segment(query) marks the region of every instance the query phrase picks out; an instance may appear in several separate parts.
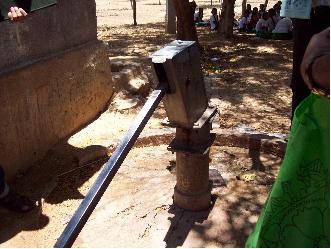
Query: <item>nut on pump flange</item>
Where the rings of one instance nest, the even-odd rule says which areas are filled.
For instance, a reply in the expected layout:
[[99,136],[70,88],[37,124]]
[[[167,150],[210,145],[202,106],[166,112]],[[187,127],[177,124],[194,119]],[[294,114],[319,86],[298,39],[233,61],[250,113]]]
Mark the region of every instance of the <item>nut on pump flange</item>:
[[208,100],[205,88],[200,60],[200,53],[195,41],[180,41],[176,40],[167,45],[152,55],[152,60],[155,78],[157,83],[166,82],[169,86],[169,91],[164,98],[163,101],[166,111],[168,117],[165,124],[176,128],[176,136],[167,149],[176,153],[176,178],[177,182],[174,191],[174,204],[184,209],[196,211],[205,209],[210,206],[211,198],[211,190],[209,182],[209,153],[210,147],[215,139],[215,135],[210,133],[213,118],[217,112],[217,108],[208,108]]

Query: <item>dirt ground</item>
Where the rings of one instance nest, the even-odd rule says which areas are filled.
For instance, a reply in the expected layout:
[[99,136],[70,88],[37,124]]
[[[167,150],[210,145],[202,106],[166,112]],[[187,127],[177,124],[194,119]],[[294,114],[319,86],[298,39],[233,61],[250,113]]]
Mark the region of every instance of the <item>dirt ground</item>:
[[[173,157],[166,149],[166,142],[144,148],[136,148],[129,155],[119,173],[97,208],[75,245],[85,247],[136,247],[140,246],[171,247],[181,246],[220,247],[242,247],[247,236],[253,228],[260,210],[270,189],[272,182],[246,181],[236,177],[251,171],[254,160],[246,149],[227,147],[213,147],[211,169],[217,170],[227,184],[215,187],[212,192],[215,196],[213,209],[196,214],[186,213],[171,205],[172,189],[175,183]],[[290,116],[291,92],[289,88],[291,73],[292,41],[271,41],[259,39],[250,34],[240,34],[236,32],[232,39],[224,39],[215,34],[211,34],[207,28],[198,28],[199,40],[202,47],[202,63],[206,87],[211,103],[219,108],[220,114],[213,124],[219,128],[238,130],[242,129],[272,134],[287,134],[290,126]],[[1,209],[0,238],[1,247],[52,247],[72,215],[95,180],[109,154],[91,163],[81,163],[82,155],[98,153],[106,148],[113,149],[131,124],[146,98],[139,96],[139,103],[130,109],[118,110],[111,108],[105,112],[94,122],[51,150],[44,159],[38,162],[23,174],[19,174],[11,183],[12,188],[28,196],[38,204],[38,208],[29,214],[17,215]],[[132,27],[130,2],[125,0],[113,1],[97,0],[98,37],[109,44],[109,59],[121,57],[121,60],[139,62],[146,74],[150,75],[150,66],[148,57],[155,51],[174,39],[173,35],[164,34],[165,27],[162,22],[165,12],[164,0],[159,5],[157,0],[138,1],[138,27]],[[262,152],[257,156],[267,171],[252,174],[262,174],[262,179],[274,179],[280,164],[280,158]],[[163,127],[159,122],[166,117],[162,103],[144,129],[145,136],[157,132]],[[117,230],[106,236],[100,236],[105,228],[110,231],[115,228],[110,224],[115,224]],[[160,181],[164,183],[165,190],[156,195]],[[198,5],[204,5],[209,7],[210,1],[197,1]],[[242,3],[236,2],[237,17]],[[180,224],[182,219],[189,220],[187,225]],[[148,194],[153,194],[157,201],[153,202]],[[132,234],[131,238],[126,237],[127,232]],[[103,237],[113,240],[111,244]],[[99,222],[109,222],[101,226]]]
[[[106,25],[112,27],[117,27],[121,25],[129,25],[133,24],[132,14],[132,10],[130,0],[96,0],[97,10],[98,26]],[[136,0],[137,4],[137,24],[143,24],[163,22],[166,14],[166,0]],[[198,6],[204,8],[204,19],[209,19],[211,10],[212,7],[216,7],[220,11],[221,4],[222,0],[195,0]],[[235,17],[238,18],[240,17],[242,0],[237,0],[235,3]],[[259,3],[260,4],[265,2],[263,1],[252,0],[254,1],[246,1],[254,7],[259,7]],[[271,8],[277,1],[273,0],[269,2],[268,7]],[[213,5],[211,6],[211,1]]]

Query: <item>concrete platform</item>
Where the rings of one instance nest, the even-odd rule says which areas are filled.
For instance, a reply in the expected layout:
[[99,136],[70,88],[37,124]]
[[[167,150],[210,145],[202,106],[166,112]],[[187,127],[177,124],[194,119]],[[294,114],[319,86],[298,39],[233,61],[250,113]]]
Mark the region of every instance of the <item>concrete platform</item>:
[[175,183],[175,155],[166,150],[167,145],[161,145],[133,149],[128,156],[76,241],[73,247],[176,247],[180,246],[187,247],[243,247],[247,237],[254,227],[261,209],[265,201],[272,182],[265,179],[272,179],[277,173],[280,163],[279,157],[261,153],[259,159],[266,169],[264,173],[256,172],[256,178],[252,181],[244,181],[237,177],[250,170],[256,162],[250,156],[249,149],[213,146],[211,152],[210,176],[213,180],[213,201],[209,210],[198,212],[191,212],[183,210],[173,205],[172,196]]

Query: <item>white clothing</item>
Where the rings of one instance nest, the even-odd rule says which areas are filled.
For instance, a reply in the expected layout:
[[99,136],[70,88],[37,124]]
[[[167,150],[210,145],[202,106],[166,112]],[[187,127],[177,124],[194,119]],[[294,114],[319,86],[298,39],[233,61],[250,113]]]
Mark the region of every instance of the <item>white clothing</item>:
[[265,31],[267,29],[268,25],[267,21],[262,18],[260,18],[256,25],[255,29],[257,32],[260,31]]
[[212,15],[210,18],[210,22],[211,30],[215,30],[217,26],[216,27],[217,23],[216,25],[215,22],[218,23],[218,19],[217,15]]
[[288,33],[293,30],[292,22],[290,18],[286,17],[286,18],[281,19],[277,24],[275,28],[272,32],[273,33]]
[[199,11],[196,11],[194,14],[194,21],[198,21],[199,19]]
[[246,28],[246,27],[248,23],[248,18],[246,17],[242,17],[240,20],[239,25],[239,29]]
[[250,22],[252,16],[252,12],[251,12],[248,17],[247,23],[248,22]]

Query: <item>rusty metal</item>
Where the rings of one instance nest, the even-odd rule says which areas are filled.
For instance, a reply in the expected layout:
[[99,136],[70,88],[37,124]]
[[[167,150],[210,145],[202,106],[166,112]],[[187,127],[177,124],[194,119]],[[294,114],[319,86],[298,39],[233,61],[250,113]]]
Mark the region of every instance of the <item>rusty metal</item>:
[[199,49],[194,41],[174,41],[165,47],[153,54],[152,59],[155,71],[156,79],[158,79],[159,72],[159,68],[163,68],[168,83],[170,88],[170,94],[166,95],[163,101],[169,121],[176,126],[190,129],[194,124],[202,115],[205,111],[208,105],[208,101],[203,80]]
[[212,118],[200,128],[194,128],[190,129],[182,128],[176,128],[176,137],[171,143],[168,149],[176,153],[176,185],[174,189],[174,203],[178,206],[187,210],[198,211],[206,209],[210,206],[211,198],[211,187],[209,181],[209,165],[210,159],[209,157],[210,147],[214,141],[216,135],[210,133],[212,126]]
[[176,128],[176,136],[167,149],[176,153],[176,185],[174,191],[174,203],[178,206],[185,209],[195,211],[206,209],[210,206],[211,196],[211,191],[209,181],[209,154],[210,148],[215,138],[215,134],[210,133],[213,118],[217,112],[217,108],[208,108],[208,101],[205,89],[201,67],[199,50],[195,42],[189,41],[175,41],[153,54],[152,60],[156,77],[158,79],[166,78],[169,85],[170,92],[164,98],[164,103],[168,118],[162,124]]
[[[188,152],[194,154],[205,154],[210,147],[213,143],[215,139],[215,134],[210,133],[212,121],[217,112],[217,108],[213,107],[214,108],[207,108],[203,114],[200,118],[194,125],[191,129],[188,129],[177,127],[176,132],[176,136],[174,140],[168,145],[168,150],[174,152]],[[162,122],[167,126],[176,127],[167,120]]]

